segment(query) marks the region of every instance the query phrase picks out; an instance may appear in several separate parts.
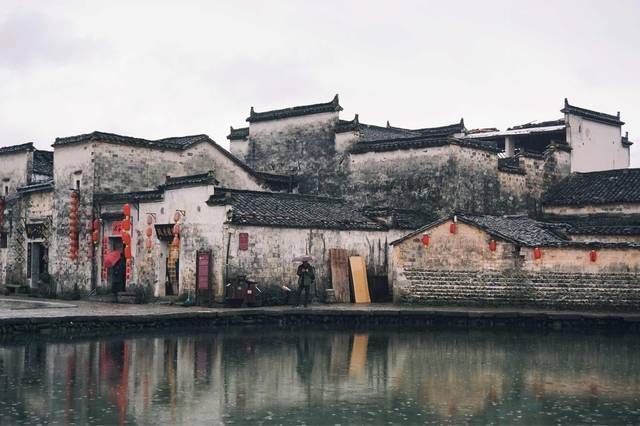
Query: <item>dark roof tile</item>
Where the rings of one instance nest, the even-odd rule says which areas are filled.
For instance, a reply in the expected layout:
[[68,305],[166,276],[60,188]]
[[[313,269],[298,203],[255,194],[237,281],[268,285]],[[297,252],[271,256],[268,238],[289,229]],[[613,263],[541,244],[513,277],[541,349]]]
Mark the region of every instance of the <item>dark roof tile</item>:
[[206,203],[213,205],[229,205],[231,209],[230,224],[243,225],[298,228],[341,229],[386,230],[385,226],[365,216],[354,207],[341,200],[335,199],[294,194],[272,193],[218,188]]
[[28,143],[27,143],[16,145],[1,147],[0,148],[0,155],[3,154],[8,154],[21,152],[26,151],[32,151],[35,149],[33,145],[34,144],[30,142]]
[[230,127],[230,132],[228,136],[227,134],[227,138],[231,141],[238,140],[245,140],[248,138],[249,134],[249,127],[239,128],[235,129],[232,127]]
[[415,137],[407,137],[374,141],[359,142],[353,145],[350,152],[356,154],[371,152],[379,152],[399,150],[425,148],[449,145],[451,144],[498,153],[500,150],[494,141],[484,141],[478,140],[447,137],[439,137],[433,138],[421,136]]
[[545,205],[588,205],[622,203],[640,203],[640,168],[633,169],[622,169],[583,173],[573,173],[552,187],[547,193],[544,199]]
[[589,120],[606,124],[617,126],[621,126],[625,123],[620,120],[620,114],[618,111],[617,115],[612,115],[575,106],[569,104],[566,97],[564,103],[565,101],[564,108],[560,111],[566,114],[570,114],[580,116]]
[[246,121],[250,122],[267,121],[314,114],[329,112],[338,112],[342,110],[342,108],[339,104],[339,98],[337,94],[329,103],[323,103],[299,106],[283,109],[260,112],[255,112],[253,107],[251,107],[250,114]]
[[95,131],[91,133],[67,137],[57,138],[53,146],[58,146],[99,141],[120,144],[145,147],[155,149],[184,150],[200,142],[213,142],[207,135],[203,134],[178,137],[172,137],[154,140],[124,136],[105,132]]
[[205,173],[190,175],[181,176],[177,177],[167,176],[165,180],[165,184],[161,185],[159,189],[175,188],[177,187],[205,185],[205,184],[212,185],[218,185],[219,183],[216,179],[213,171],[208,171],[210,172]]

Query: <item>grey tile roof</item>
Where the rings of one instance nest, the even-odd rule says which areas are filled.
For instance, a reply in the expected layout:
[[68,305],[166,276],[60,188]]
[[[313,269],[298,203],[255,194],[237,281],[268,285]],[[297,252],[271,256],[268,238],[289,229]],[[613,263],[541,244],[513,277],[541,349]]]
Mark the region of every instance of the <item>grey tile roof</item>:
[[30,143],[25,143],[23,144],[0,147],[0,155],[3,154],[7,154],[20,152],[27,151],[32,151],[36,148],[34,148],[33,143],[29,142]]
[[188,186],[209,185],[218,185],[219,183],[216,179],[213,171],[210,172],[198,174],[181,176],[177,177],[167,176],[164,184],[159,187],[159,189],[173,188],[180,187]]
[[229,135],[227,135],[227,139],[231,141],[236,140],[245,140],[248,138],[249,134],[249,127],[246,127],[234,129],[231,125]]
[[33,154],[33,173],[36,174],[48,176],[53,176],[53,152],[49,151],[35,150]]
[[593,215],[579,215],[573,216],[547,215],[542,219],[546,222],[554,222],[566,225],[567,233],[571,235],[598,235],[621,236],[635,236],[640,235],[640,215],[622,215],[597,214]]
[[410,149],[415,149],[442,146],[453,144],[498,153],[500,150],[494,141],[487,141],[446,137],[434,137],[419,136],[415,137],[404,137],[400,138],[375,141],[358,142],[351,147],[350,152],[356,154],[371,152],[379,152]]
[[267,121],[299,116],[329,112],[338,112],[342,110],[342,108],[339,104],[339,98],[337,93],[330,102],[299,106],[283,109],[273,110],[262,112],[255,112],[253,107],[251,107],[250,116],[245,120],[249,122]]
[[556,120],[545,121],[539,122],[532,122],[520,125],[513,126],[508,128],[507,130],[514,130],[534,128],[544,127],[548,127],[564,125],[565,123],[564,119],[558,119]]
[[377,207],[367,206],[362,209],[363,214],[378,221],[385,223],[389,228],[396,229],[400,229],[413,230],[418,228],[437,219],[436,214],[430,211],[409,209],[402,209],[391,207]]
[[569,104],[569,103],[566,97],[564,103],[565,101],[564,108],[560,111],[564,113],[575,115],[583,117],[589,120],[612,125],[621,126],[625,123],[620,120],[620,114],[618,111],[617,115],[613,115],[600,112],[579,107],[575,106]]
[[229,218],[229,223],[240,225],[298,228],[372,230],[386,230],[385,226],[365,216],[354,207],[341,200],[328,198],[303,195],[236,190],[220,188],[206,201],[210,205],[227,205],[231,207],[231,214]]
[[48,192],[54,190],[54,180],[49,180],[49,181],[37,183],[20,187],[17,191],[21,193],[42,192]]
[[458,218],[462,222],[475,225],[498,237],[505,239],[524,246],[548,246],[561,245],[567,242],[568,238],[561,236],[560,231],[564,228],[555,224],[540,222],[524,216],[510,217],[482,215],[477,216],[473,215],[459,215]]
[[163,191],[159,190],[153,190],[149,191],[141,191],[122,193],[98,193],[94,194],[94,200],[97,202],[113,203],[118,202],[140,202],[159,201],[163,199]]
[[57,138],[53,146],[58,146],[97,141],[101,141],[105,142],[158,149],[184,150],[200,142],[213,142],[207,135],[203,134],[178,137],[172,137],[155,140],[151,140],[98,131],[90,133],[73,136]]
[[544,204],[551,206],[556,205],[589,205],[623,203],[640,203],[640,168],[633,169],[622,169],[584,173],[573,173],[549,189],[544,198]]

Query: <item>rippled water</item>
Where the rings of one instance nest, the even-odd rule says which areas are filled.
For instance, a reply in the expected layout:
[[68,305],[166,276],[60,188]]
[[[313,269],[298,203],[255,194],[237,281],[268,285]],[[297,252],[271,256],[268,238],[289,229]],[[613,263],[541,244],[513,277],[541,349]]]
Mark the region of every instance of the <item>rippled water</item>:
[[204,335],[175,335],[91,340],[67,343],[43,342],[0,346],[0,424],[301,424],[439,424],[443,423],[498,424],[640,424],[640,341],[637,337],[560,334],[547,335],[514,333],[406,331],[337,332],[233,329]]

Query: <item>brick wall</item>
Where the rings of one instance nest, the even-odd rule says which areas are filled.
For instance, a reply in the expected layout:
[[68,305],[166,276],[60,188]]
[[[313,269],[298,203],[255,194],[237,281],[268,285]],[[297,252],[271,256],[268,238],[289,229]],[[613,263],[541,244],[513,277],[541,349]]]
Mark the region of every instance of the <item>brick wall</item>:
[[515,271],[449,271],[414,268],[407,268],[401,272],[407,284],[398,290],[397,298],[400,302],[436,305],[455,305],[478,306],[496,305],[529,306],[575,309],[635,309],[640,308],[640,273],[578,273],[560,272],[526,273]]

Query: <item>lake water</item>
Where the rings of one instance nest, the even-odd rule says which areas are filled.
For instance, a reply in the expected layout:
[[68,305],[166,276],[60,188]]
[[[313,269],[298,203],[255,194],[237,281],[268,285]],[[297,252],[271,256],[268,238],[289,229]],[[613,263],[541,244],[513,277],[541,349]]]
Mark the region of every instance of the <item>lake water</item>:
[[94,339],[95,340],[0,345],[0,424],[135,424],[158,425],[189,424],[479,424],[640,424],[640,341],[639,337],[568,334],[549,334],[440,331],[374,331],[366,332],[233,329],[215,333]]

